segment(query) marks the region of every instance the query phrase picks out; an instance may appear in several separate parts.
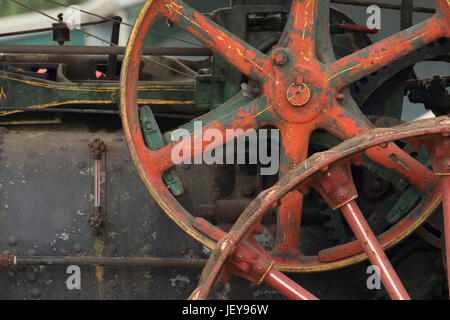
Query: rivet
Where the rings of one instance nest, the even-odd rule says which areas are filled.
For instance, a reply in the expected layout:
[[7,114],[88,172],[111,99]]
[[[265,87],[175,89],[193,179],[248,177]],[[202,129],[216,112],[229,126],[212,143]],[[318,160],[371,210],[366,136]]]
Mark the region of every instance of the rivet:
[[30,283],[34,283],[36,280],[36,275],[33,273],[30,272],[25,274],[25,279]]
[[347,198],[348,196],[348,191],[344,189],[341,189],[337,190],[335,194],[336,196],[339,200],[343,200]]
[[13,247],[16,246],[17,246],[18,242],[17,238],[14,236],[10,236],[7,241],[8,244]]
[[73,251],[77,253],[81,252],[81,245],[78,243],[77,243],[73,245]]
[[111,289],[115,289],[117,286],[116,282],[114,280],[110,280],[108,283],[108,287]]
[[450,159],[445,159],[443,163],[443,167],[446,169],[450,169]]
[[41,295],[41,290],[38,288],[32,288],[30,291],[30,296],[35,299],[39,298]]
[[345,100],[345,95],[341,93],[342,94],[337,94],[336,96],[336,100],[340,103],[344,102]]

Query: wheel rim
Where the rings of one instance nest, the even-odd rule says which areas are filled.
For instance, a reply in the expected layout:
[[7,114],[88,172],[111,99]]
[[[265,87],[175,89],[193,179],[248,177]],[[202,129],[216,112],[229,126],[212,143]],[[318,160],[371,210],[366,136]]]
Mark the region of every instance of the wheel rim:
[[[349,140],[330,150],[315,154],[290,172],[272,187],[260,193],[257,197],[247,208],[225,237],[220,240],[219,244],[211,255],[203,271],[197,289],[191,294],[190,299],[208,299],[216,282],[228,271],[254,282],[265,280],[271,272],[272,267],[270,263],[271,259],[256,242],[254,235],[263,227],[259,224],[263,215],[286,194],[296,188],[304,189],[306,187],[314,188],[324,180],[320,175],[326,175],[338,166],[346,166],[353,162],[359,162],[355,157],[367,148],[372,148],[387,142],[403,138],[416,139],[417,143],[424,143],[432,153],[433,161],[433,167],[437,176],[445,176],[448,169],[443,168],[442,163],[448,160],[448,153],[450,144],[447,137],[450,130],[450,119],[449,116],[413,122],[390,129],[380,130],[374,130],[370,133]],[[381,277],[391,297],[395,299],[410,299],[384,253],[380,248],[376,249],[371,247],[367,252],[378,250],[371,258],[372,264],[377,265],[373,260],[382,261],[390,266],[390,271],[381,271]],[[271,285],[278,289],[289,298],[307,300],[316,298],[300,286],[290,281],[287,286],[282,284],[290,280],[285,277],[275,282],[270,278],[266,280]],[[353,208],[359,210],[353,200],[351,191],[343,201],[340,207],[344,216],[349,204],[353,201]],[[368,240],[358,236],[362,243],[378,244],[376,239]],[[435,147],[447,138],[446,147]],[[258,255],[260,256],[244,259],[242,252],[248,252],[245,256]],[[242,261],[246,262],[246,268],[238,268]],[[259,270],[253,268],[257,263],[264,267]],[[361,231],[367,228],[371,228],[367,226],[361,226]],[[325,198],[334,197],[321,193]],[[277,273],[275,277],[280,279],[281,274]],[[364,223],[364,218],[360,213],[360,217]],[[380,253],[384,258],[376,257]],[[393,278],[386,278],[386,274]]]

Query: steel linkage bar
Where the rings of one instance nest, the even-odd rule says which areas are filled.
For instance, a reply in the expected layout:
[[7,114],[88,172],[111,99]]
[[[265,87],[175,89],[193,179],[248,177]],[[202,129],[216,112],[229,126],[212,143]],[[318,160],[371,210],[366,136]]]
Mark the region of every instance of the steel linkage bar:
[[268,274],[264,280],[266,282],[275,289],[276,289],[288,298],[294,300],[317,300],[319,299],[309,292],[292,280],[279,271],[271,269]]
[[399,300],[410,300],[410,298],[404,287],[371,229],[355,201],[351,201],[340,208],[340,209],[354,233],[360,242],[371,263],[379,267],[380,271],[381,280],[392,299]]
[[36,265],[40,265],[63,266],[67,265],[90,266],[109,266],[132,267],[142,266],[149,267],[160,267],[183,268],[203,268],[206,263],[207,259],[191,259],[142,257],[97,257],[87,256],[81,257],[45,256],[16,256],[12,255],[5,251],[1,256],[0,261],[0,266],[5,268],[13,266]]
[[[51,27],[47,27],[49,28],[32,29],[12,32],[2,33],[1,32],[0,37],[6,37],[11,36],[28,34],[44,32],[52,31],[55,28]],[[107,19],[106,19],[99,21],[82,23],[80,26],[82,27],[87,26],[96,25],[105,23],[110,21]]]
[[[10,45],[2,44],[0,47],[0,53],[32,54],[73,54],[96,55],[124,55],[125,51],[125,47],[115,46],[61,46],[39,45]],[[155,55],[178,56],[208,56],[212,55],[212,51],[208,48],[186,47],[144,47],[142,53],[144,55]]]
[[[373,1],[350,0],[332,0],[329,2],[333,3],[350,5],[361,6],[367,7],[371,5],[376,5],[380,7],[380,8],[396,10],[401,10],[401,5],[398,5]],[[413,7],[413,11],[417,12],[428,13],[435,13],[435,9],[431,8],[421,7]]]

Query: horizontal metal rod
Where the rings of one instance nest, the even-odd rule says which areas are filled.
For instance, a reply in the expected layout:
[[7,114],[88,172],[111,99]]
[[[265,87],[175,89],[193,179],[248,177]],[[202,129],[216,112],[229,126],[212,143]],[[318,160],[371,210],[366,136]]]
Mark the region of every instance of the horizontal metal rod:
[[[0,53],[32,54],[74,54],[97,55],[123,55],[125,52],[125,47],[113,46],[60,46],[38,45],[8,45],[2,44],[0,47]],[[143,55],[155,55],[178,56],[208,56],[212,55],[212,51],[208,48],[186,47],[143,47]]]
[[[30,112],[38,112],[67,113],[98,114],[102,114],[115,115],[119,114],[119,110],[92,109],[63,108],[56,107],[56,108],[32,109],[11,109],[11,111]],[[167,118],[188,119],[195,119],[196,115],[176,113],[162,112],[153,112],[155,117]],[[4,123],[0,121],[0,124],[4,124]]]
[[[367,7],[371,5],[376,5],[380,7],[381,8],[397,10],[401,10],[401,5],[390,4],[386,3],[382,3],[374,1],[351,0],[331,0],[332,3],[344,4],[349,5],[363,6]],[[417,12],[428,13],[435,13],[435,9],[431,8],[421,7],[413,7],[413,11]]]
[[15,256],[10,259],[14,259],[14,265],[20,266],[21,265],[44,265],[63,266],[67,265],[90,266],[113,266],[134,267],[138,266],[153,267],[191,268],[203,268],[206,264],[207,259],[191,259],[169,258],[155,258],[133,257],[91,257],[93,256],[75,257],[49,256],[29,256],[25,257],[21,256]]
[[[45,32],[51,31],[53,30],[52,26],[47,28],[34,29],[18,31],[5,33],[0,33],[0,37],[4,37],[27,34]],[[82,27],[87,26],[96,25],[105,23],[110,21],[107,19],[106,19],[99,21],[82,23],[80,26]]]

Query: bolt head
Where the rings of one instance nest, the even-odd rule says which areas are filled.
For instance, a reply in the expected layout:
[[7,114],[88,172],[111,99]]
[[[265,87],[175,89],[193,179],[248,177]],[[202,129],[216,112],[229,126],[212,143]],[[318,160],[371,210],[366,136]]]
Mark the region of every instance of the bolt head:
[[329,170],[325,173],[325,175],[328,181],[332,181],[336,176],[336,171],[333,169]]
[[343,189],[338,189],[335,194],[336,198],[339,200],[345,200],[348,196],[348,191],[342,188]]
[[444,159],[443,164],[444,169],[449,170],[450,170],[450,159]]
[[289,60],[289,58],[285,49],[283,48],[276,48],[272,53],[272,59],[273,63],[279,66],[285,65]]
[[264,272],[264,268],[260,263],[256,262],[253,267],[254,271],[258,272],[256,273],[260,273]]

